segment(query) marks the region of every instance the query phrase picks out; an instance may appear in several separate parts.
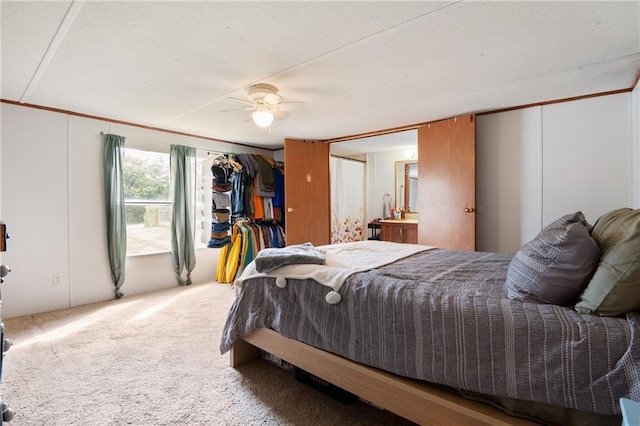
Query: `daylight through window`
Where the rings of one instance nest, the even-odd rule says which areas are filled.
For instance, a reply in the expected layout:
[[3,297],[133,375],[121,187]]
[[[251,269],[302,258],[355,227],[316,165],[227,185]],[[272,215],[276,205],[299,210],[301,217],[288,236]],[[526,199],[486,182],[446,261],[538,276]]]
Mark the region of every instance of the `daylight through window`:
[[127,255],[145,254],[170,251],[171,247],[170,233],[172,205],[170,193],[170,166],[168,153],[158,152],[129,148],[124,149],[123,174],[125,197],[125,205],[127,228]]

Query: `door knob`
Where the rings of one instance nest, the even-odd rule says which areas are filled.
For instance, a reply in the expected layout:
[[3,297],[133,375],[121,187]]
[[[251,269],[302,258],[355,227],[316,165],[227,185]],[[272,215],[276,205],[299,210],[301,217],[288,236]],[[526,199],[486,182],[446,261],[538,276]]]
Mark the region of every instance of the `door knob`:
[[465,213],[469,214],[475,212],[475,209],[472,207],[466,207],[464,210]]
[[5,277],[12,271],[8,265],[1,265],[0,268],[0,277],[4,278]]
[[294,211],[294,209],[290,207],[288,207],[287,210],[288,213],[290,213]]

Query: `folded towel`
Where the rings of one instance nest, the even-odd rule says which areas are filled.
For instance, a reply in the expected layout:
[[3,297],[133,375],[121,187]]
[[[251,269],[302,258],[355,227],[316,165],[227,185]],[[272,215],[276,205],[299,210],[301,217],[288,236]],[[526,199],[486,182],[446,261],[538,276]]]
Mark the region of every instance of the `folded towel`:
[[325,255],[319,251],[309,242],[301,244],[289,246],[281,248],[269,248],[261,250],[255,258],[255,264],[257,272],[268,272],[285,265],[296,264],[325,264]]

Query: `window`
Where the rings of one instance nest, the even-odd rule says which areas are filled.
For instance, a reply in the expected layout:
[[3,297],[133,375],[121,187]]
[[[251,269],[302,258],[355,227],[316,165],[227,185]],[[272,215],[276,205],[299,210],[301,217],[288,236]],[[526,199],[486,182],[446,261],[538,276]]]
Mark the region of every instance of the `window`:
[[[151,254],[171,251],[171,229],[172,209],[169,147],[147,144],[135,140],[133,143],[127,142],[128,147],[124,148],[123,169],[127,231],[127,255]],[[211,210],[211,181],[210,174],[211,160],[207,159],[207,151],[196,150],[195,189],[195,200],[193,224],[195,248],[205,248],[210,238]],[[157,151],[164,148],[167,152]]]
[[123,174],[125,197],[125,207],[127,227],[127,255],[133,255],[166,252],[171,251],[171,239],[170,235],[172,206],[170,187],[170,170],[169,153],[130,148],[124,148]]

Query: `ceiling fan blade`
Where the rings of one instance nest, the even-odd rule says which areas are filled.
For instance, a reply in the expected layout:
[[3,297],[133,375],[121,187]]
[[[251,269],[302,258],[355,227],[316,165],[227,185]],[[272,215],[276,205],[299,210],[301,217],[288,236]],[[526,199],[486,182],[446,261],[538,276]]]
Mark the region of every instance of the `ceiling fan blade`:
[[247,105],[254,106],[255,108],[255,103],[253,102],[248,101],[243,99],[232,97],[226,97],[226,99],[234,100],[235,101],[246,104]]
[[220,112],[224,112],[241,111],[247,111],[254,110],[255,108],[255,106],[253,107],[239,108],[223,110],[219,111]]
[[290,113],[282,110],[274,110],[272,112],[275,118],[279,120],[283,120],[289,117]]
[[280,110],[289,111],[296,111],[301,109],[305,107],[305,103],[301,101],[292,101],[288,102],[282,102],[278,104]]

